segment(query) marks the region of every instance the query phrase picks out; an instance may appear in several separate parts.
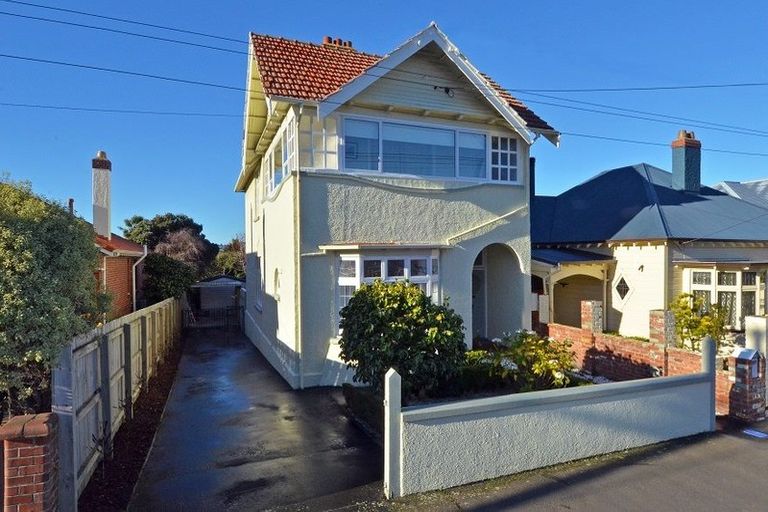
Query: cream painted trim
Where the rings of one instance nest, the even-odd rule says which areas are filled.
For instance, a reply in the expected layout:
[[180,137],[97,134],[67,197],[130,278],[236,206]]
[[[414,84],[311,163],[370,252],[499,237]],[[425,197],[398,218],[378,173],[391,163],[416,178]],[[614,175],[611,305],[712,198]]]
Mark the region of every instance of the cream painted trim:
[[439,249],[449,249],[455,246],[436,243],[394,243],[371,243],[349,244],[335,244],[319,245],[318,247],[323,254],[330,252],[347,251],[359,251],[382,250],[394,249],[399,250]]

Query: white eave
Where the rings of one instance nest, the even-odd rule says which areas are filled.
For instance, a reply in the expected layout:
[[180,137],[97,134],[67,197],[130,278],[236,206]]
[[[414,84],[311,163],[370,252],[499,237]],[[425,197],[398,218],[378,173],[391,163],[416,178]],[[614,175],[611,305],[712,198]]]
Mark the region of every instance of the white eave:
[[438,45],[444,53],[459,69],[477,90],[529,145],[533,143],[538,132],[557,146],[559,142],[559,133],[553,130],[536,130],[529,128],[522,118],[487,82],[480,73],[438,27],[433,21],[428,27],[415,35],[360,75],[343,86],[337,91],[319,102],[318,107],[318,116],[322,118],[334,112],[337,108],[351,100],[388,72],[432,42]]

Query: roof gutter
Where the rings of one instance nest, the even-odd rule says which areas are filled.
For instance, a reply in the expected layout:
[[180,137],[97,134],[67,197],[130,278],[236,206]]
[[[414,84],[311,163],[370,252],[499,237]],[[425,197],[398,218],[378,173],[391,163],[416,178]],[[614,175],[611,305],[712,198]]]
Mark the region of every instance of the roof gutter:
[[144,245],[143,255],[133,264],[132,269],[132,293],[133,307],[133,311],[136,311],[137,303],[137,284],[136,275],[137,267],[146,257],[148,253],[147,245]]

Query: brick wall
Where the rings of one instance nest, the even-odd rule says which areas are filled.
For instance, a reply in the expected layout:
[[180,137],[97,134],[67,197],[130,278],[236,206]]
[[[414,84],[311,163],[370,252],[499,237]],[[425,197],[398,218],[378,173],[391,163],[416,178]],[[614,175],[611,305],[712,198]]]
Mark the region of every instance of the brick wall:
[[651,377],[662,374],[665,360],[664,346],[602,333],[594,333],[594,346],[591,356],[593,362],[592,371],[613,380],[620,381]]
[[57,487],[58,481],[57,440],[57,429],[56,416],[51,413],[42,414],[18,416],[14,417],[0,429],[0,438],[3,442],[4,489],[3,498],[4,512],[44,512],[58,510],[58,500]]
[[[102,256],[101,265],[103,266],[106,260],[106,290],[112,297],[111,308],[107,316],[110,320],[133,312],[133,298],[132,267],[137,258],[126,257],[122,256],[118,257],[110,257]],[[99,284],[101,290],[104,285],[104,281],[102,273],[97,271],[97,277]]]

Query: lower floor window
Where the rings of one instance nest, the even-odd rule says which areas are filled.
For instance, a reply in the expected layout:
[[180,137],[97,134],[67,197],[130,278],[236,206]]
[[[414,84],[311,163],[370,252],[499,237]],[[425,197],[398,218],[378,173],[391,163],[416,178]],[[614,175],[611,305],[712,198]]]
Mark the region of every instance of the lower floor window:
[[690,269],[686,284],[687,288],[696,300],[703,302],[702,313],[710,312],[712,304],[716,304],[725,312],[727,325],[733,329],[744,329],[744,317],[758,315],[764,310],[765,278],[765,273],[752,270],[730,269]]
[[337,305],[339,311],[348,304],[355,291],[364,283],[371,283],[377,279],[387,282],[393,282],[406,279],[420,288],[424,294],[432,298],[433,302],[439,302],[439,270],[438,265],[439,257],[437,251],[432,251],[428,253],[409,253],[387,255],[369,254],[358,254],[342,255],[337,264]]

